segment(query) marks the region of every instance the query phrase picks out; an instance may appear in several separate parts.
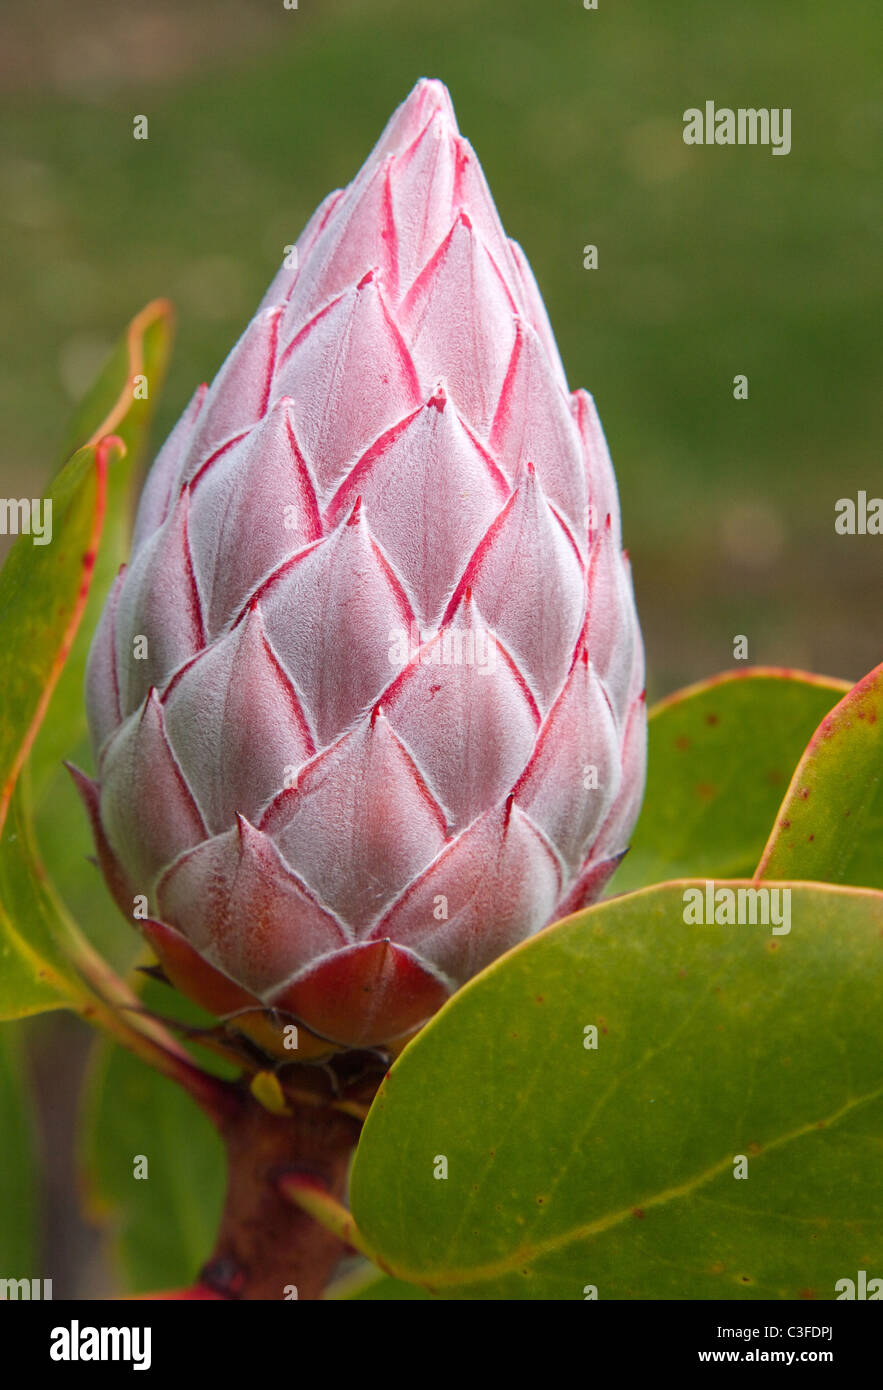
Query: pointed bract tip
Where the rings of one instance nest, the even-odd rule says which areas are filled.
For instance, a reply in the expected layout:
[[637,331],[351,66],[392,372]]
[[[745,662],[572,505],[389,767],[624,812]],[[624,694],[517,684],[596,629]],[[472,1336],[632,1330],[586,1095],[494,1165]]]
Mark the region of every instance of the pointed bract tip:
[[445,84],[439,79],[422,77],[416,83],[400,109],[421,117],[421,125],[425,125],[436,112],[447,116],[456,125],[456,120],[452,100]]

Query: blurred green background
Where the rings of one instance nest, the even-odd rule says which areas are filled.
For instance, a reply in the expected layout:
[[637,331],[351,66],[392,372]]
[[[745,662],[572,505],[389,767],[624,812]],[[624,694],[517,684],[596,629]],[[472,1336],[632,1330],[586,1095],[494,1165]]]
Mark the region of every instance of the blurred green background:
[[[745,0],[736,7],[696,0],[583,7],[582,0],[446,0],[304,0],[292,11],[279,0],[35,0],[0,11],[0,421],[0,494],[35,497],[52,471],[67,418],[126,323],[151,297],[170,296],[178,308],[178,341],[154,439],[158,446],[200,380],[210,379],[257,305],[283,254],[324,194],[352,178],[390,113],[422,74],[448,83],[463,131],[476,147],[508,233],[522,243],[542,288],[570,382],[595,394],[615,461],[646,644],[650,698],[733,665],[733,637],[745,634],[751,663],[797,666],[854,679],[880,661],[883,537],[835,535],[834,504],[842,496],[883,495],[880,447],[881,163],[883,108],[874,56],[880,4]],[[49,1172],[44,1193],[47,1259],[60,1296],[119,1287],[74,1201],[73,1111],[88,1038],[81,1023],[58,1016],[28,1025]],[[720,106],[791,107],[793,150],[784,158],[765,148],[685,147],[682,112],[708,99]],[[92,933],[123,928],[83,860],[89,836],[82,816],[82,842],[70,845],[83,900],[73,904]],[[149,140],[133,140],[133,117],[148,116]],[[733,400],[735,375],[748,375],[748,400]],[[583,247],[598,246],[599,269],[583,269]]]
[[[883,537],[835,536],[834,503],[839,497],[883,493],[880,457],[880,154],[883,108],[874,56],[881,12],[871,1],[720,5],[694,0],[584,9],[581,0],[449,0],[443,5],[401,0],[304,0],[292,11],[279,0],[152,0],[126,7],[107,0],[35,0],[0,15],[3,139],[0,149],[0,295],[4,317],[0,387],[0,492],[33,496],[47,477],[67,414],[125,322],[150,297],[168,294],[179,308],[178,342],[154,442],[162,439],[198,382],[211,376],[256,306],[283,253],[326,191],[351,179],[392,110],[422,73],[441,77],[450,87],[462,129],[476,147],[508,232],[523,244],[542,288],[572,387],[585,384],[596,397],[616,465],[648,654],[651,697],[732,664],[734,635],[749,637],[749,659],[856,678],[880,660]],[[708,99],[720,106],[792,107],[792,152],[784,158],[763,147],[685,147],[682,111]],[[733,400],[733,376],[749,376],[749,400]],[[149,140],[132,139],[135,114],[149,116]],[[599,269],[583,269],[583,246],[599,247]]]

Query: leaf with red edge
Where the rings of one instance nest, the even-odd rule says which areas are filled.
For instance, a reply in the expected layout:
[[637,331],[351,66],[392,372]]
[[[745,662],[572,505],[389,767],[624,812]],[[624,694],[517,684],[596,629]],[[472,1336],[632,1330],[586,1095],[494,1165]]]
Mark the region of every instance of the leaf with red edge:
[[121,564],[128,558],[135,486],[153,415],[165,377],[173,335],[173,311],[168,301],[158,300],[147,305],[130,322],[96,382],[78,410],[67,437],[71,443],[94,442],[112,429],[126,445],[125,457],[116,457],[108,472],[105,523],[87,606],[69,657],[52,699],[51,715],[40,728],[29,763],[36,840],[51,869],[54,885],[76,919],[83,923],[94,944],[121,970],[129,965],[138,946],[136,933],[121,931],[118,914],[106,895],[98,890],[98,876],[85,860],[93,853],[91,831],[63,762],[64,758],[86,768],[90,761],[83,692],[86,658],[106,597]]
[[[4,717],[0,727],[0,892],[0,1017],[16,1017],[67,1003],[60,987],[72,974],[40,912],[31,911],[34,900],[27,818],[13,793],[85,608],[103,521],[108,459],[117,442],[112,438],[80,450],[63,469],[47,495],[52,504],[52,540],[47,546],[33,546],[31,535],[20,535],[0,576],[0,685],[4,690]],[[15,814],[5,823],[12,804]]]
[[758,878],[825,881],[883,889],[883,663],[854,686],[819,725],[797,767],[758,866]]
[[[0,575],[0,685],[4,692],[4,715],[0,735],[0,1017],[13,1017],[67,1004],[82,991],[58,942],[65,933],[36,852],[28,800],[17,784],[25,762],[39,793],[50,768],[67,780],[59,762],[85,727],[82,696],[83,668],[93,623],[83,621],[89,604],[94,616],[120,560],[128,525],[127,505],[132,487],[131,464],[140,448],[152,406],[166,366],[170,329],[170,306],[156,301],[138,315],[75,420],[70,438],[77,450],[55,477],[46,498],[47,544],[34,545],[35,535],[21,534]],[[52,795],[49,821],[63,846],[68,839],[63,801]],[[43,722],[51,698],[53,719]],[[11,804],[15,813],[3,828]],[[82,878],[82,855],[76,869]]]
[[4,821],[16,781],[32,745],[83,614],[95,565],[104,516],[108,460],[116,440],[110,439],[78,451],[59,474],[45,501],[51,505],[51,541],[37,546],[35,536],[20,534],[0,575],[0,685],[4,693],[4,716],[0,729],[0,827]]
[[121,440],[125,450],[108,469],[104,528],[85,614],[53,700],[53,718],[42,725],[31,760],[35,803],[48,798],[53,826],[57,826],[59,806],[76,806],[61,765],[63,757],[78,759],[87,746],[83,686],[87,654],[105,599],[121,564],[128,558],[136,471],[145,450],[150,423],[165,376],[173,332],[172,308],[167,301],[158,300],[147,305],[130,323],[77,413],[67,436],[76,448],[95,444],[111,433]]
[[750,668],[726,673],[673,694],[657,704],[649,713],[648,779],[642,811],[628,852],[613,881],[612,892],[624,892],[680,875],[719,877],[751,877],[774,814],[812,730],[848,688],[845,682],[784,669]]

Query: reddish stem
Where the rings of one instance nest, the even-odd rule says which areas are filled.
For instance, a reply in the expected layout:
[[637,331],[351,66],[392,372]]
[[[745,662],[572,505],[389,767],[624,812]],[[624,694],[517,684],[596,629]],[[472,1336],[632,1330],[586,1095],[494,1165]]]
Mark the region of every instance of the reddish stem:
[[223,1301],[225,1296],[204,1285],[197,1284],[188,1288],[155,1292],[130,1296],[131,1301]]
[[252,1300],[319,1299],[347,1246],[288,1200],[277,1184],[286,1173],[296,1172],[307,1176],[338,1201],[344,1200],[349,1162],[361,1128],[357,1119],[329,1105],[293,1106],[293,1115],[273,1115],[245,1090],[237,1119],[222,1126],[228,1157],[228,1187],[223,1217],[214,1254],[200,1275],[200,1283],[225,1297]]

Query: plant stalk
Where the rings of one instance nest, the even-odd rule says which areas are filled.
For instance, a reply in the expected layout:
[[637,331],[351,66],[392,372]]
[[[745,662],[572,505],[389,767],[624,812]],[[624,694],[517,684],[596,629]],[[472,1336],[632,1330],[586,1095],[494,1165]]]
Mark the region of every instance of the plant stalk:
[[238,1117],[221,1128],[228,1152],[228,1190],[215,1253],[200,1273],[198,1283],[234,1300],[319,1300],[348,1246],[339,1232],[327,1230],[291,1200],[282,1189],[282,1180],[295,1174],[342,1206],[345,1195],[350,1159],[361,1129],[357,1119],[332,1105],[317,1106],[291,1105],[290,1115],[272,1114],[243,1086]]

